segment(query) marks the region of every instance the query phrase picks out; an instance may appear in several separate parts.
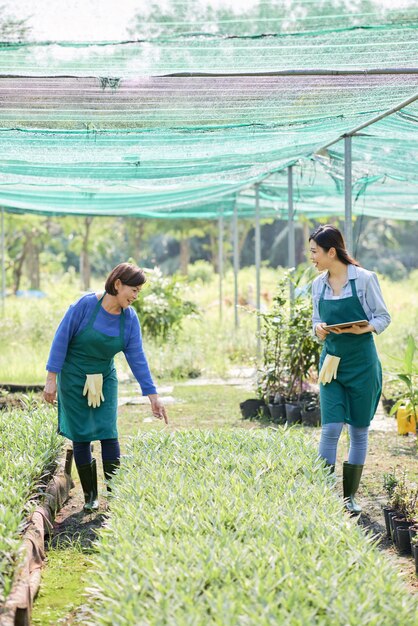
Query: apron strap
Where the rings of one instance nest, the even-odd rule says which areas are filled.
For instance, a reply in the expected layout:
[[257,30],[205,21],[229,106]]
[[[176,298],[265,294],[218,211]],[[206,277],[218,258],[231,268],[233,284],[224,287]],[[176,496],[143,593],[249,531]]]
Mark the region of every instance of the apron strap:
[[120,319],[120,337],[122,344],[123,348],[121,349],[124,350],[125,348],[125,313],[123,309],[121,310]]
[[325,291],[326,287],[326,283],[324,279],[324,282],[320,297],[320,300],[323,300],[324,298]]
[[101,305],[101,304],[106,293],[105,291],[103,295],[99,300],[98,300],[93,311],[86,328],[92,328],[95,320],[100,309]]
[[[104,292],[103,296],[96,302],[95,308],[91,316],[86,328],[92,328],[99,311],[106,292]],[[122,344],[124,350],[125,347],[125,339],[124,335],[125,327],[125,313],[123,309],[121,309],[119,329],[119,334]]]
[[356,288],[355,279],[350,279],[351,288],[352,292],[352,296],[357,296],[357,292]]

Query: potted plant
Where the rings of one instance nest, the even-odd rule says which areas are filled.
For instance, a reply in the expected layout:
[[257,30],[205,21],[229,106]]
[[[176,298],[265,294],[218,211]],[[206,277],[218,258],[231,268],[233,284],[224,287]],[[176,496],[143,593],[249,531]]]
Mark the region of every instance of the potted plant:
[[416,535],[413,539],[411,543],[412,552],[415,560],[415,570],[417,577],[418,575],[418,535]]
[[[307,389],[311,373],[319,364],[319,347],[313,335],[311,325],[312,307],[307,287],[300,287],[311,273],[300,271],[294,278],[289,271],[279,281],[272,308],[268,313],[260,313],[262,324],[261,338],[263,343],[263,361],[259,371],[259,388],[269,407],[272,419],[280,423],[286,420],[289,425],[301,422],[304,414],[306,423],[317,424],[319,420],[318,394]],[[290,302],[289,294],[289,284],[293,284],[295,296]]]
[[395,403],[390,412],[391,416],[396,413],[397,417],[399,434],[406,434],[409,432],[416,432],[416,420],[418,416],[418,390],[417,386],[418,376],[418,370],[414,360],[414,356],[417,348],[414,337],[408,334],[407,339],[405,352],[403,357],[400,361],[401,368],[395,375],[404,385],[404,395]]
[[383,386],[381,398],[384,411],[387,416],[391,416],[391,411],[394,405],[402,398],[404,394],[403,383],[395,376],[391,376],[387,378],[386,377]]
[[393,493],[398,483],[398,480],[394,472],[383,473],[383,488],[387,495],[388,499],[388,504],[383,507],[383,511],[385,522],[387,537],[390,538],[391,536],[391,531],[390,527],[389,514],[395,511],[392,501],[393,497]]

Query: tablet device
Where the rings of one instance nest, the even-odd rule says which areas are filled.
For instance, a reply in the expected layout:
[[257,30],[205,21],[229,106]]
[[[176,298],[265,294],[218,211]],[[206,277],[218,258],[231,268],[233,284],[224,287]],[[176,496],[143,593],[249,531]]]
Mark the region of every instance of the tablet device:
[[322,327],[326,330],[337,328],[348,328],[354,325],[363,326],[369,325],[369,321],[365,319],[360,319],[362,320],[358,320],[349,322],[340,323],[329,325]]

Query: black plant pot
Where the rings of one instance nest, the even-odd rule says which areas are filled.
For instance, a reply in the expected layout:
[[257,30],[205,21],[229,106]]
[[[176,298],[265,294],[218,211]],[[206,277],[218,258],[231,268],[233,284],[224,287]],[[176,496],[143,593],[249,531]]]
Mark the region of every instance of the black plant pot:
[[294,404],[286,403],[285,405],[287,426],[288,425],[290,426],[296,424],[300,424],[302,420],[301,415],[301,408],[299,404]]
[[301,416],[302,424],[306,426],[310,426],[315,427],[320,426],[321,422],[321,416],[320,407],[315,404],[308,404],[303,407],[301,411]]
[[241,414],[244,419],[253,419],[258,417],[260,410],[265,406],[264,400],[256,399],[248,399],[243,402],[240,405]]
[[383,509],[384,521],[385,519],[386,533],[388,538],[391,538],[391,530],[390,525],[389,514],[395,512],[393,508],[388,506],[384,506]]
[[415,561],[415,570],[417,577],[418,575],[418,543],[414,543],[411,545],[412,551],[412,556],[414,557]]
[[270,413],[271,419],[274,423],[281,424],[285,424],[286,420],[286,412],[284,404],[268,404],[268,408]]
[[395,510],[394,511],[389,513],[390,536],[393,542],[395,542],[395,535],[394,537],[395,530],[394,521],[393,523],[394,518],[399,518],[400,516],[399,511]]
[[396,529],[396,535],[397,539],[396,546],[400,554],[411,554],[411,545],[409,533],[409,527],[410,523],[408,521],[407,525],[399,525]]
[[[399,538],[398,531],[402,528],[408,529],[412,522],[408,522],[402,514],[401,516],[396,516],[392,518],[393,534],[393,540],[396,547],[399,548]],[[409,529],[408,531],[408,542],[409,540]]]
[[382,403],[385,414],[389,416],[390,412],[392,408],[396,402],[394,399],[390,398],[386,398],[382,397]]
[[409,532],[411,544],[413,543],[414,537],[418,535],[418,525],[415,523],[409,527]]

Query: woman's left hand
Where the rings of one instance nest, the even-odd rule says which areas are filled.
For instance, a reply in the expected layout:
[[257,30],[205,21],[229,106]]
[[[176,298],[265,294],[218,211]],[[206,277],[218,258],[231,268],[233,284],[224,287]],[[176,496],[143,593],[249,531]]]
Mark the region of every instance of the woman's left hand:
[[157,394],[151,394],[147,397],[149,397],[151,403],[151,407],[154,417],[157,417],[159,419],[164,419],[164,423],[168,424],[168,418],[165,407],[162,401]]
[[358,335],[364,334],[370,332],[374,332],[375,328],[370,324],[364,326],[353,325],[347,328],[340,328],[330,329],[330,332],[337,334],[344,334],[348,333]]

